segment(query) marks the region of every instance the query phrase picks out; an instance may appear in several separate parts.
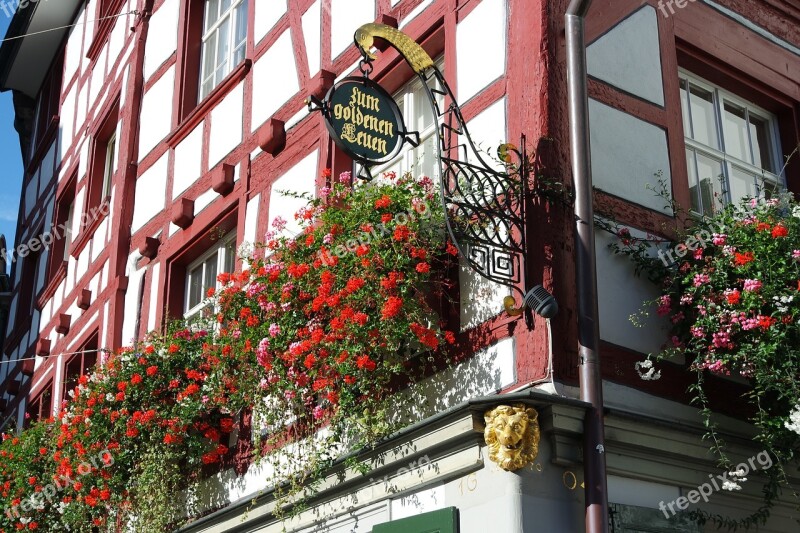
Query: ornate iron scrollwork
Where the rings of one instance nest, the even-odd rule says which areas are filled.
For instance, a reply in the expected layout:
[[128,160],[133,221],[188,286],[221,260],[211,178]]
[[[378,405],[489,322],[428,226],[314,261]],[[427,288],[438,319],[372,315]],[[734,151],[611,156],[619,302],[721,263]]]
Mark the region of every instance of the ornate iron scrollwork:
[[[504,301],[505,311],[514,316],[525,312],[526,322],[531,326],[532,314],[525,311],[526,283],[525,279],[526,243],[525,205],[528,198],[528,168],[524,137],[519,149],[511,145],[501,145],[496,165],[489,164],[473,141],[455,97],[442,73],[421,46],[399,30],[386,25],[371,23],[362,26],[355,33],[354,40],[362,55],[362,71],[367,77],[370,63],[376,58],[371,49],[376,37],[384,39],[401,54],[421,80],[434,115],[440,124],[435,133],[438,156],[441,200],[446,213],[447,230],[450,238],[470,268],[489,281],[507,286],[523,303],[517,308],[515,296],[507,296]],[[329,113],[326,102],[311,99],[308,108]],[[369,162],[362,159],[364,173],[356,174],[370,180]],[[405,140],[415,144],[410,138],[417,132],[403,132]]]

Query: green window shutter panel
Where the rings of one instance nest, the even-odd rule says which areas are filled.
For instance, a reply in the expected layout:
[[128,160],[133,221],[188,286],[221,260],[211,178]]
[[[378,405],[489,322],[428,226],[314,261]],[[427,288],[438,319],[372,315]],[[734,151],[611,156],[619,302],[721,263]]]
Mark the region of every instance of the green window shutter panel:
[[381,524],[374,526],[371,533],[458,533],[458,511],[456,507],[451,507],[443,509]]

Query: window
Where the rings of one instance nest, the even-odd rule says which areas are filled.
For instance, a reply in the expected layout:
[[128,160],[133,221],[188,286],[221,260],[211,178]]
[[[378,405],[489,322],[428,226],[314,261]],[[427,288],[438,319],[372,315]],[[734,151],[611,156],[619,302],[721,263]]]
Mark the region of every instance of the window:
[[231,233],[218,241],[215,245],[187,268],[185,291],[184,317],[190,319],[198,316],[206,307],[206,297],[209,289],[218,287],[217,275],[224,272],[230,273],[234,271],[235,263],[235,234]]
[[116,101],[100,127],[93,135],[93,142],[91,150],[91,163],[89,179],[89,188],[87,202],[87,212],[92,208],[98,206],[109,198],[112,192],[113,178],[118,166],[118,147],[116,130],[118,123],[119,102]]
[[680,77],[680,89],[690,190],[693,210],[699,213],[710,214],[722,203],[735,202],[745,197],[770,196],[773,191],[782,185],[776,117],[768,112],[694,76],[681,72]]
[[103,175],[102,192],[101,197],[105,198],[109,197],[111,193],[112,179],[117,165],[116,142],[116,133],[113,133],[111,137],[106,143]]
[[44,81],[37,99],[34,118],[32,142],[29,148],[28,160],[31,160],[44,140],[50,129],[51,122],[59,113],[60,94],[61,90],[63,71],[63,54],[60,54],[55,60]]
[[22,280],[20,286],[19,299],[20,303],[16,312],[15,325],[18,328],[29,328],[31,317],[35,308],[37,297],[37,284],[39,277],[40,270],[41,250],[29,253],[23,260],[22,267]]
[[50,269],[48,279],[54,278],[57,272],[68,259],[73,238],[72,230],[74,218],[74,192],[70,186],[68,189],[57,202],[55,217],[54,242],[51,250]]
[[66,361],[64,369],[62,400],[70,398],[70,392],[77,386],[80,376],[89,373],[97,363],[98,347],[98,341],[95,334],[80,350]]
[[29,402],[25,410],[25,418],[23,427],[27,429],[33,422],[46,419],[52,416],[52,389],[51,385],[47,385],[43,391],[39,394],[37,398]]
[[[438,178],[436,137],[435,133],[438,126],[438,122],[433,112],[425,89],[421,80],[416,77],[395,93],[394,98],[402,114],[406,129],[411,132],[416,131],[420,136],[420,143],[417,147],[407,144],[403,151],[393,160],[376,170],[376,176],[383,172],[393,171],[400,175],[410,172],[416,177],[427,176],[435,179]],[[443,95],[438,95],[440,108],[443,105]],[[439,68],[444,69],[441,60],[436,62]],[[429,82],[432,88],[435,81],[435,77]]]
[[247,30],[247,0],[205,0],[205,8],[202,43],[201,73],[200,80],[200,100],[204,99],[235,67],[245,59]]

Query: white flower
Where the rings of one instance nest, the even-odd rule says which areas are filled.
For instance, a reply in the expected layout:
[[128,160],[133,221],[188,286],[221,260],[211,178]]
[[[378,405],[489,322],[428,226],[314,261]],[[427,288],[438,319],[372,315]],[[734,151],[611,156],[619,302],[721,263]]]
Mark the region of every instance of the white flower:
[[800,434],[800,404],[796,404],[794,409],[789,416],[789,420],[785,421],[785,427],[791,431]]
[[[635,368],[639,375],[642,380],[656,380],[660,379],[661,375],[660,371],[657,371],[653,366],[653,362],[649,359],[635,363]],[[646,369],[646,372],[642,371]]]
[[252,244],[248,241],[244,240],[237,249],[237,255],[240,259],[247,260],[251,259],[254,252],[254,248]]
[[741,487],[737,482],[727,480],[723,482],[722,487],[723,490],[731,491],[736,490],[741,490]]
[[106,401],[111,402],[112,402],[115,400],[115,396],[111,393],[107,393],[105,397]]
[[792,215],[797,218],[800,218],[800,205],[796,206],[795,206],[792,211]]

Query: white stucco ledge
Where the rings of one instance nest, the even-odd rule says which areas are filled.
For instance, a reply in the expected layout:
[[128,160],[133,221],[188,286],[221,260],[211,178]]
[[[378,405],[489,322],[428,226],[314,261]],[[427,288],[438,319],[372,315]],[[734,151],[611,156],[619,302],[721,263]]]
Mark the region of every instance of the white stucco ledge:
[[[581,435],[583,416],[590,405],[578,400],[551,395],[530,389],[522,392],[473,398],[416,423],[388,437],[373,450],[351,453],[339,459],[321,482],[314,497],[307,501],[308,508],[291,520],[280,523],[274,516],[275,501],[272,487],[267,487],[241,497],[218,510],[177,529],[181,533],[205,533],[235,531],[315,531],[317,527],[341,517],[355,516],[368,511],[371,506],[392,501],[393,506],[403,495],[417,495],[426,490],[436,491],[443,484],[473,473],[489,469],[488,475],[501,485],[497,488],[497,498],[518,492],[519,475],[503,471],[486,459],[483,414],[499,404],[522,403],[538,409],[543,441],[555,435]],[[366,475],[347,467],[345,462],[353,456],[370,465],[372,469]],[[550,446],[543,444],[539,457],[540,462],[559,463],[554,457],[545,457]],[[574,458],[579,454],[580,439],[573,437],[568,455]],[[213,476],[223,483],[235,476],[232,470]],[[408,465],[420,465],[412,469]]]

